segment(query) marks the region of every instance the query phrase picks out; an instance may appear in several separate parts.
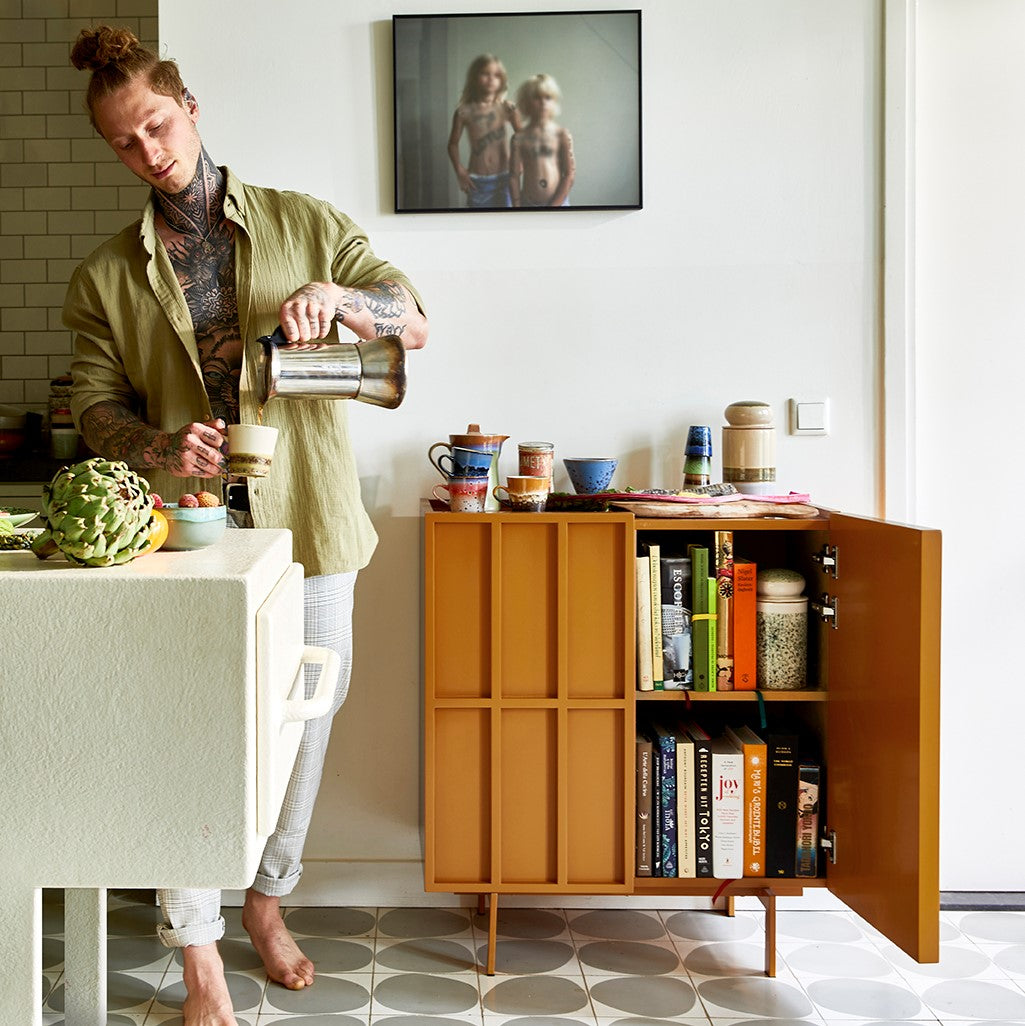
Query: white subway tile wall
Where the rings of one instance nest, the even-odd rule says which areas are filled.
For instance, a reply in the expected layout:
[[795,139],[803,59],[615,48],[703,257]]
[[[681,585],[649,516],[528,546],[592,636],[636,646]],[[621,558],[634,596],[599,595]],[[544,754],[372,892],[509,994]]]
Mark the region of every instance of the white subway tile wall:
[[72,68],[69,59],[71,46],[80,29],[106,23],[129,27],[147,46],[158,47],[158,0],[0,0],[0,402],[39,412],[46,411],[50,379],[68,371],[73,338],[60,322],[66,284],[76,264],[99,244],[137,218],[148,192],[118,161],[90,125],[83,103],[88,74]]

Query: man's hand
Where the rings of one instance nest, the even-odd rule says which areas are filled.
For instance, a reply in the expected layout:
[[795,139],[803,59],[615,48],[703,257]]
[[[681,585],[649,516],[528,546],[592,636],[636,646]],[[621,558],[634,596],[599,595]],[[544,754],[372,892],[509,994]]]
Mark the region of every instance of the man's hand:
[[280,308],[280,323],[289,342],[306,342],[327,337],[331,333],[333,322],[338,315],[341,289],[335,283],[314,282],[303,286],[287,298]]
[[173,476],[208,478],[218,476],[224,471],[225,461],[220,448],[226,444],[225,427],[223,420],[217,419],[207,422],[194,422],[186,425],[172,434],[162,433],[154,439],[151,448],[153,461],[151,465],[160,467]]

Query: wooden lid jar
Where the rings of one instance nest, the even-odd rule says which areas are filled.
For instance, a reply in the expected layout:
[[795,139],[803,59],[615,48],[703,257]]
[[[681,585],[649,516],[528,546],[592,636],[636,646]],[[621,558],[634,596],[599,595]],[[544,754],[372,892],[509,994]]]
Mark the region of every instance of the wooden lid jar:
[[726,407],[724,414],[729,426],[722,428],[723,481],[733,483],[739,491],[751,494],[764,494],[773,492],[776,478],[775,437],[771,407],[764,402],[749,400],[735,402]]

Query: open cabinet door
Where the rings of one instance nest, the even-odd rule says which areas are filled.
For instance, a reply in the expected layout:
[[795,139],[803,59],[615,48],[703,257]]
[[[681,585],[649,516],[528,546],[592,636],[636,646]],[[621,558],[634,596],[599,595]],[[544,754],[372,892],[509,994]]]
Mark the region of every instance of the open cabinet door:
[[828,867],[828,889],[919,962],[938,962],[939,900],[938,855],[939,776],[940,532],[831,513],[830,542],[837,547],[837,579],[824,578],[836,599],[837,628],[829,633],[827,809],[826,822],[836,833],[836,864]]

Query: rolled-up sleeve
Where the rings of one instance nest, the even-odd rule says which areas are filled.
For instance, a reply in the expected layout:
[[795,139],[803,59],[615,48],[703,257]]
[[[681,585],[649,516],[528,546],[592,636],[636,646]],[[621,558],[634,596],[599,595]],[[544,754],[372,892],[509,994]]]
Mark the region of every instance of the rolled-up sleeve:
[[76,424],[80,425],[81,416],[91,406],[103,401],[113,401],[134,410],[137,405],[137,396],[125,372],[124,363],[105,312],[101,297],[94,281],[80,267],[72,274],[63,309],[63,323],[75,333],[74,350],[71,366],[73,385],[72,414]]

